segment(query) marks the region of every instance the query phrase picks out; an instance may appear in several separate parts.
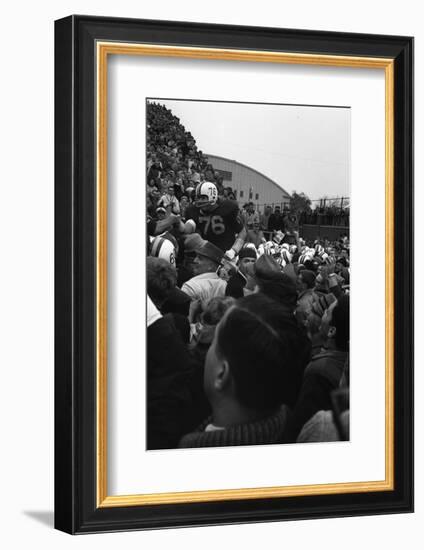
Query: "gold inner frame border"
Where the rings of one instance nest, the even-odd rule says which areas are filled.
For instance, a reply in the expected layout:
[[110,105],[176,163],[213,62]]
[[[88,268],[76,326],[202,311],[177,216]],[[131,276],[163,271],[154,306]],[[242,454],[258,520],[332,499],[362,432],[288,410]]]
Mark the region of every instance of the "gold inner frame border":
[[[96,378],[97,382],[96,435],[97,507],[114,507],[203,502],[350,493],[359,493],[394,490],[394,179],[394,60],[390,58],[381,58],[346,56],[192,47],[96,41],[97,82],[96,97],[97,163],[96,187],[97,193],[96,224],[97,240],[96,269],[97,278],[96,307],[97,332],[96,337]],[[385,75],[385,263],[386,270],[385,289],[385,322],[386,326],[385,349],[385,480],[306,485],[207,490],[201,491],[138,494],[109,496],[107,492],[107,272],[107,71],[108,55],[152,56],[276,63],[359,68],[384,69]]]

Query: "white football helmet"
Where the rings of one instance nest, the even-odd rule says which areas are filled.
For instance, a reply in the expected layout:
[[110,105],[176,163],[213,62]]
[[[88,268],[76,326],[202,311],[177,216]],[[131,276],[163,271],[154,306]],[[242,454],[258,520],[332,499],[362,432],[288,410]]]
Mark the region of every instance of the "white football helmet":
[[205,182],[198,184],[195,191],[195,203],[197,207],[202,208],[208,207],[216,205],[218,198],[218,192],[217,188],[215,184],[211,182],[205,181]]
[[272,239],[275,243],[279,245],[284,238],[284,233],[280,230],[279,230],[275,232],[272,238]]
[[151,250],[150,255],[156,257],[161,258],[165,260],[173,266],[176,267],[176,259],[175,248],[172,242],[168,239],[162,236],[156,236],[152,242],[151,246]]

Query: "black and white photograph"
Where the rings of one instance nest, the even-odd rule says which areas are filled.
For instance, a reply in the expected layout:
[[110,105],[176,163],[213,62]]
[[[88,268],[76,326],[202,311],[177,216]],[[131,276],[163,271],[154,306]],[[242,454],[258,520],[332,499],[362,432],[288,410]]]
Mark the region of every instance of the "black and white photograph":
[[150,98],[146,100],[146,173],[145,178],[147,215],[146,272],[147,289],[147,373],[146,378],[147,450],[350,441],[349,431],[350,249],[351,109],[345,106],[279,104]]
[[360,0],[346,7],[331,0],[295,2],[145,2],[96,0],[86,3],[16,1],[3,7],[2,150],[2,187],[1,356],[2,373],[1,540],[3,549],[82,550],[151,549],[190,550],[261,550],[266,546],[318,550],[365,550],[374,539],[383,550],[419,549],[424,519],[424,472],[420,466],[424,458],[424,402],[414,390],[424,386],[424,348],[419,343],[424,330],[424,294],[424,255],[420,249],[424,228],[424,159],[420,152],[424,147],[424,30],[421,4],[413,0],[384,4]]

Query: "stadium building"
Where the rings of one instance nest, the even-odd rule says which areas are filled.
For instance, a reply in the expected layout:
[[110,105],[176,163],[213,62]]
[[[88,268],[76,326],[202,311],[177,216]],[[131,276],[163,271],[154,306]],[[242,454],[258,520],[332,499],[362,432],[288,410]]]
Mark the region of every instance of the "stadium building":
[[240,206],[248,202],[253,202],[256,206],[258,210],[262,211],[265,205],[269,205],[274,206],[278,205],[283,209],[285,204],[289,204],[290,198],[290,194],[268,177],[260,172],[248,166],[237,161],[218,156],[208,154],[207,156],[215,171],[219,172],[224,179],[224,187],[231,187],[235,193]]

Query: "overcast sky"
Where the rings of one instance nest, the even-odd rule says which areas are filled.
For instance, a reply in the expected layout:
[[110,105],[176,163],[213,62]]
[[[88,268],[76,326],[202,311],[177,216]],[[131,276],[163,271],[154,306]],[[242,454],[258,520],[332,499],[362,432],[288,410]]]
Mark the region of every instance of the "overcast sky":
[[324,196],[333,197],[350,196],[350,109],[306,106],[276,105],[167,100],[153,100],[166,105],[195,138],[199,149],[208,154],[221,156],[241,162],[265,174],[290,193],[294,191],[306,193],[313,200]]

